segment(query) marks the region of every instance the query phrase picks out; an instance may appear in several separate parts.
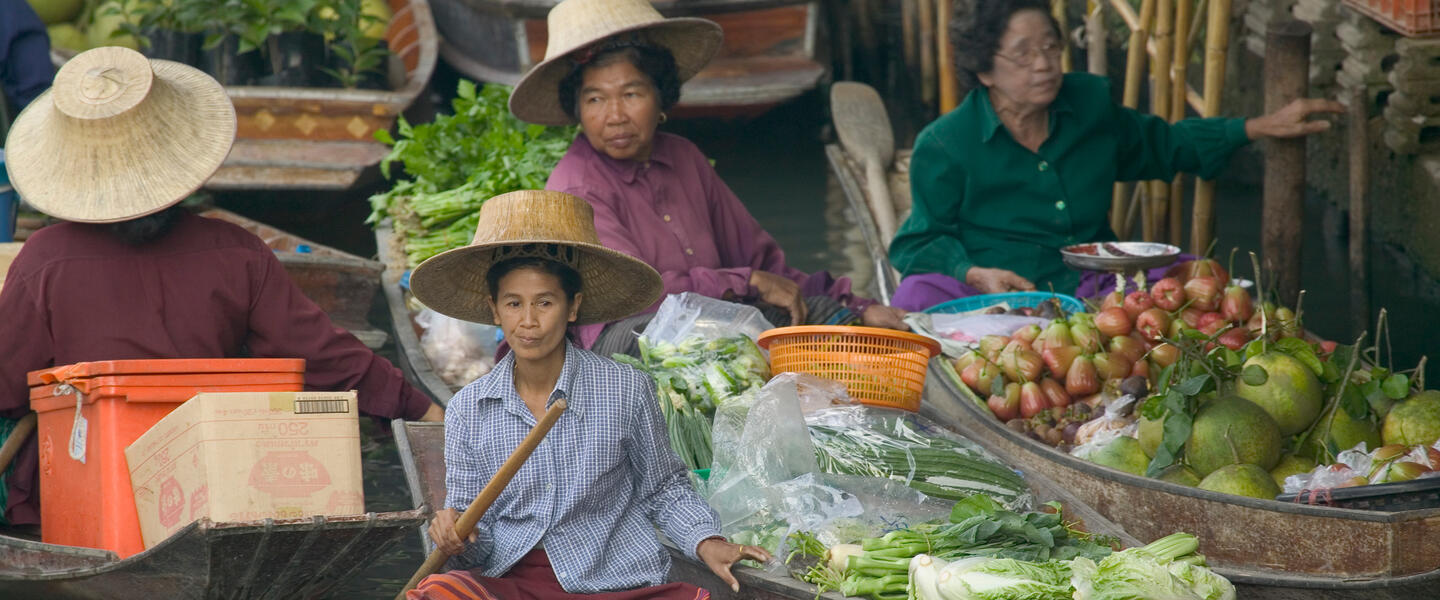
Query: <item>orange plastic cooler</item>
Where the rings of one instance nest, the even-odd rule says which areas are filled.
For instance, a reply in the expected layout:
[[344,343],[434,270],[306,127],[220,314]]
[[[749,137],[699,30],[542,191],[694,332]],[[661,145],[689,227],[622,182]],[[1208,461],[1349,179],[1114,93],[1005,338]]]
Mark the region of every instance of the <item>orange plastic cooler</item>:
[[41,534],[44,542],[109,550],[123,558],[144,550],[124,449],[170,412],[199,392],[278,391],[299,391],[303,390],[304,359],[176,359],[87,362],[28,373],[31,408],[37,412],[41,498]]

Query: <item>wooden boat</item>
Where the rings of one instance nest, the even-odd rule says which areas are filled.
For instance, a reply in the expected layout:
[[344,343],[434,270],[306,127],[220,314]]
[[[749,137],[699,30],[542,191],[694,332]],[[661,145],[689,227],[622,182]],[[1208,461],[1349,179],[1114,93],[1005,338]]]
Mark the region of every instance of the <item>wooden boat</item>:
[[[424,92],[436,65],[439,38],[428,0],[387,0],[394,14],[384,36],[392,55],[387,79],[395,84],[391,90],[249,86],[226,86],[226,90],[235,106],[238,123],[236,142],[225,162],[205,185],[210,190],[285,189],[346,190],[352,186],[364,170],[379,163],[389,148],[373,138],[376,131],[391,129],[397,118]],[[58,50],[51,53],[57,67],[70,57]]]
[[212,209],[199,214],[204,217],[220,219],[236,224],[261,238],[275,253],[289,276],[309,298],[321,307],[335,324],[348,330],[370,348],[378,348],[386,342],[388,334],[368,324],[368,315],[377,291],[384,265],[289,233],[279,229],[222,209]]
[[[428,422],[412,422],[396,419],[392,425],[402,463],[414,502],[418,505],[434,508],[443,505],[445,484],[444,447],[444,428],[442,423]],[[814,600],[816,596],[813,585],[792,578],[745,566],[737,566],[733,571],[741,586],[740,594],[732,593],[704,564],[689,558],[683,552],[666,543],[672,557],[671,581],[688,581],[710,591],[717,600],[755,599],[762,600]],[[1064,505],[1067,520],[1077,521],[1088,531],[1118,537],[1125,545],[1136,545],[1137,541],[1092,509],[1070,495],[1063,486],[1039,474],[1029,473],[1025,477],[1037,499],[1041,501],[1058,500]],[[422,551],[428,553],[429,547],[424,527],[421,527]],[[824,598],[838,599],[843,597],[831,591]]]
[[441,405],[445,405],[459,388],[450,386],[433,369],[420,344],[420,339],[423,329],[416,324],[408,303],[409,292],[400,285],[401,279],[407,268],[405,253],[399,245],[400,241],[387,223],[377,227],[375,232],[379,257],[384,269],[381,284],[392,320],[397,350],[397,363],[408,380],[425,392]]
[[1211,565],[1242,588],[1241,598],[1349,598],[1370,600],[1431,598],[1440,597],[1440,537],[1433,534],[1440,526],[1440,508],[1391,512],[1345,509],[1254,499],[1208,491],[1129,474],[1070,456],[1040,442],[1017,435],[992,416],[943,359],[932,361],[925,411],[944,422],[956,424],[969,437],[1020,468],[1064,482],[1073,495],[1140,539],[1155,539],[1179,530],[1198,535],[1203,553]]
[[[717,57],[682,89],[681,102],[671,116],[755,116],[816,86],[828,69],[816,57],[816,40],[820,14],[819,2],[812,0],[654,0],[655,7],[666,16],[697,16],[717,21],[725,31],[725,42]],[[546,14],[559,0],[435,0],[433,4],[441,36],[440,55],[459,72],[476,80],[514,85],[531,66],[543,60],[547,38]]]
[[366,515],[216,524],[205,518],[188,526],[154,547],[121,561],[110,551],[45,544],[0,535],[0,597],[60,600],[183,598],[312,598],[321,597],[383,555],[427,520],[427,512],[420,508],[401,512],[371,513]]

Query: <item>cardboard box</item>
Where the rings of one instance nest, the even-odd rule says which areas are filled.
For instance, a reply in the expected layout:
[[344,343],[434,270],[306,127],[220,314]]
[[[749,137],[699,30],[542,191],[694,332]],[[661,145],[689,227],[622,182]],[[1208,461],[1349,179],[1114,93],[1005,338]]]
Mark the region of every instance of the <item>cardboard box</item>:
[[262,392],[198,394],[165,417],[125,450],[145,548],[151,547],[202,516],[218,522],[362,514],[364,509],[356,392]]

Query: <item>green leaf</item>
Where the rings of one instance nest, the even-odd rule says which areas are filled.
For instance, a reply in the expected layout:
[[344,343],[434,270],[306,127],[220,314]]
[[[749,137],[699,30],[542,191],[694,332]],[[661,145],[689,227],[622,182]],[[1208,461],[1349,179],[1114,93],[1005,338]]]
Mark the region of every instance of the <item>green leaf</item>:
[[1185,443],[1189,439],[1193,424],[1193,410],[1194,402],[1188,402],[1176,390],[1172,390],[1166,396],[1162,439],[1146,471],[1148,477],[1158,477],[1161,471],[1175,463],[1179,458]]
[[1385,379],[1381,385],[1381,389],[1386,396],[1393,400],[1402,400],[1409,396],[1410,388],[1410,384],[1409,379],[1406,375],[1397,373],[1391,375]]
[[1247,385],[1254,386],[1264,385],[1268,380],[1268,373],[1264,368],[1257,364],[1253,364],[1246,367],[1242,370],[1242,379]]
[[1253,341],[1245,346],[1245,357],[1247,361],[1263,353],[1264,349],[1264,345],[1263,340],[1258,339]]
[[1005,379],[1001,376],[995,376],[992,381],[991,391],[992,395],[1003,396],[1005,395]]
[[1186,328],[1182,330],[1182,335],[1190,339],[1198,341],[1208,341],[1210,337],[1205,333],[1195,329]]
[[1367,418],[1370,413],[1370,405],[1357,387],[1353,385],[1347,385],[1340,399],[1341,407],[1352,420],[1359,421]]
[[1210,381],[1211,376],[1207,373],[1191,377],[1187,379],[1179,385],[1174,387],[1173,391],[1177,392],[1183,396],[1192,397],[1199,394],[1206,384]]

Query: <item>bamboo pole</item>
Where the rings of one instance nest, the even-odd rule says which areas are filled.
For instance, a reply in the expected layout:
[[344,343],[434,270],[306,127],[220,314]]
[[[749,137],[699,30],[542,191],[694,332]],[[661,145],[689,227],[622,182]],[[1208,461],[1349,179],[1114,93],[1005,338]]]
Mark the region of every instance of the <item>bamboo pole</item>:
[[[1173,86],[1169,119],[1172,123],[1184,119],[1186,115],[1187,91],[1188,64],[1191,51],[1190,38],[1181,34],[1190,30],[1193,17],[1194,0],[1177,0],[1177,8],[1175,16],[1175,25],[1176,39],[1172,64]],[[1168,243],[1177,246],[1181,245],[1183,224],[1183,175],[1177,174],[1171,183],[1169,206]]]
[[920,43],[919,56],[921,79],[921,100],[927,106],[933,106],[936,102],[936,70],[935,61],[937,54],[935,47],[935,2],[931,0],[913,0],[917,2],[919,24],[919,39]]
[[[1148,36],[1155,12],[1155,0],[1142,0],[1141,12],[1133,27],[1130,38],[1127,58],[1125,82],[1122,101],[1123,105],[1132,109],[1138,107],[1141,75],[1144,71]],[[1128,208],[1125,203],[1128,195],[1126,183],[1117,183],[1112,197],[1111,218],[1112,229],[1120,239],[1128,239],[1131,233],[1124,223]]]
[[1089,0],[1085,29],[1086,33],[1088,71],[1093,74],[1101,76],[1106,76],[1108,72],[1108,31],[1105,24],[1104,1]]
[[[1201,116],[1210,117],[1218,115],[1225,77],[1227,52],[1229,43],[1229,25],[1231,14],[1231,0],[1210,0],[1207,17],[1205,51],[1204,99]],[[1192,222],[1191,252],[1197,254],[1206,252],[1213,236],[1213,206],[1215,190],[1215,180],[1199,180],[1196,185]]]
[[[1205,23],[1205,19],[1192,19],[1188,32],[1186,44],[1192,48],[1199,40],[1199,36]],[[1198,5],[1193,12],[1194,15],[1202,15],[1207,14],[1209,0],[1199,0]]]
[[[1151,112],[1167,121],[1171,112],[1171,65],[1173,56],[1175,15],[1175,0],[1155,0],[1157,5],[1154,30],[1155,52],[1151,64],[1152,89],[1151,102]],[[1151,207],[1148,231],[1145,241],[1157,242],[1167,238],[1166,231],[1170,181],[1155,180],[1147,183],[1150,191],[1148,201]]]
[[[1263,145],[1266,165],[1263,184],[1262,235],[1262,248],[1265,264],[1275,269],[1280,302],[1287,306],[1297,306],[1301,285],[1300,277],[1306,170],[1306,140],[1302,137],[1290,139],[1270,139]],[[1266,29],[1266,43],[1263,70],[1265,113],[1272,114],[1293,101],[1308,96],[1308,69],[1312,28],[1306,23],[1292,18],[1270,22]]]
[[1370,314],[1368,248],[1368,205],[1367,201],[1369,149],[1368,130],[1368,95],[1364,87],[1353,90],[1346,122],[1349,133],[1350,158],[1349,163],[1349,246],[1348,256],[1351,276],[1350,285],[1350,311],[1352,315],[1354,330],[1362,331],[1367,327]]
[[917,54],[918,38],[916,34],[916,21],[918,17],[916,2],[909,0],[903,0],[901,4],[901,21],[902,55],[907,71],[913,72],[918,68]]
[[937,47],[938,53],[940,110],[941,114],[947,113],[954,109],[959,103],[959,92],[949,35],[948,26],[953,5],[953,0],[938,0],[936,25],[937,33]]
[[1064,44],[1064,37],[1069,29],[1066,0],[1051,0],[1052,15],[1058,24],[1061,34],[1062,47],[1061,66],[1062,72],[1068,73],[1072,71],[1073,67],[1071,51],[1069,44]]

